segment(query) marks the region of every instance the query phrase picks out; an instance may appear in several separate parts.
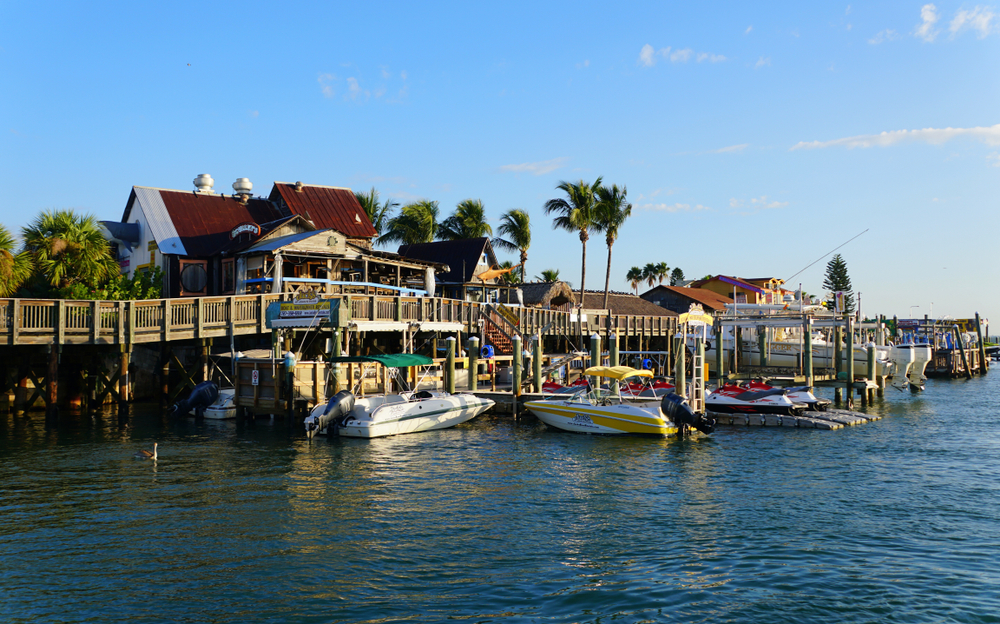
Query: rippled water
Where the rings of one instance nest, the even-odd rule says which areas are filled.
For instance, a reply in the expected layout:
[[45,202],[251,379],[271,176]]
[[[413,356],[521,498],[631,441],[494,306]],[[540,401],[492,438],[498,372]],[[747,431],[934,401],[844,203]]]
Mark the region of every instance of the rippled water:
[[[168,419],[152,406],[133,406],[130,418],[63,415],[58,426],[46,427],[44,417],[0,415],[0,620],[11,622],[159,621],[166,622],[440,622],[450,620],[481,622],[1000,622],[1000,419],[995,404],[1000,372],[981,379],[931,382],[923,395],[892,393],[876,407],[884,420],[838,431],[723,428],[710,438],[671,440],[582,436],[548,430],[529,415],[519,419],[484,416],[457,429],[369,441],[320,439],[309,443],[282,421],[248,424]],[[156,440],[160,445],[157,463],[131,458]]]

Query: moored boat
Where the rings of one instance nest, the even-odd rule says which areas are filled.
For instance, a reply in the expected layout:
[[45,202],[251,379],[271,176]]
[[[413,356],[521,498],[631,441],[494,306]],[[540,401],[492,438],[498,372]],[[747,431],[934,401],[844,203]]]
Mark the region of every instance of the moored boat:
[[720,413],[737,413],[799,415],[807,409],[806,404],[793,401],[787,394],[787,388],[773,388],[769,390],[754,391],[738,385],[727,384],[709,394],[705,399],[706,411]]
[[[371,438],[449,428],[468,421],[495,405],[492,400],[465,393],[450,394],[438,391],[411,391],[358,398],[350,391],[341,391],[329,400],[314,407],[304,421],[307,437],[323,433],[348,437]],[[383,355],[342,357],[332,359],[331,363],[373,362],[391,368],[432,365],[434,361],[429,357],[412,354]]]

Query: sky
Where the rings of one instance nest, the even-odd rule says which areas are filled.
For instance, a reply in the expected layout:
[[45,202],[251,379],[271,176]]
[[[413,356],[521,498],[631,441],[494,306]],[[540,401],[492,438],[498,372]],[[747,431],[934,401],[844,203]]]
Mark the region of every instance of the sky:
[[[611,288],[628,291],[627,269],[661,261],[693,278],[713,274],[790,279],[788,284],[818,295],[832,250],[842,255],[865,314],[967,318],[977,312],[1000,323],[1000,291],[995,248],[1000,222],[1000,6],[965,2],[767,3],[582,2],[420,3],[399,2],[63,3],[0,1],[0,223],[16,233],[44,210],[70,208],[106,219],[120,220],[132,185],[192,190],[195,175],[210,173],[219,192],[244,176],[265,196],[275,180],[377,190],[403,204],[421,199],[438,200],[443,218],[464,198],[481,199],[493,224],[511,207],[528,210],[534,227],[527,265],[529,278],[551,268],[579,288],[581,251],[577,235],[555,230],[543,207],[561,181],[603,181],[625,186],[634,209],[613,248]],[[607,257],[603,235],[588,243],[586,288],[603,289]]]

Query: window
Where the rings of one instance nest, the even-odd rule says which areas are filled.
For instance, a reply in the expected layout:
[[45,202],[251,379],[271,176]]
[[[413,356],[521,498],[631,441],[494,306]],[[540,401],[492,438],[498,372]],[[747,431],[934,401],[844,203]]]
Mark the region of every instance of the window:
[[222,260],[222,294],[233,294],[235,291],[235,274],[234,259],[231,258]]
[[207,283],[207,261],[201,260],[181,260],[179,264],[180,274],[180,296],[184,296],[205,295]]

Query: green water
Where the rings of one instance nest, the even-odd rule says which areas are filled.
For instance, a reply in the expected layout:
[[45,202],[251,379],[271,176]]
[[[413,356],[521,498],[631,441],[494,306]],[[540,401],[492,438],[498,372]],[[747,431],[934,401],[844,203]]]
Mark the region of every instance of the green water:
[[[723,427],[711,437],[683,440],[583,436],[547,430],[532,417],[483,416],[453,430],[373,440],[319,439],[310,443],[281,421],[249,424],[165,418],[154,406],[134,406],[128,419],[64,415],[57,426],[46,426],[44,417],[0,415],[0,621],[11,622],[773,622],[1000,622],[1000,411],[995,406],[1000,373],[969,381],[932,381],[921,396],[893,392],[877,407],[884,420],[838,431]],[[160,443],[157,463],[133,459],[134,451]]]

